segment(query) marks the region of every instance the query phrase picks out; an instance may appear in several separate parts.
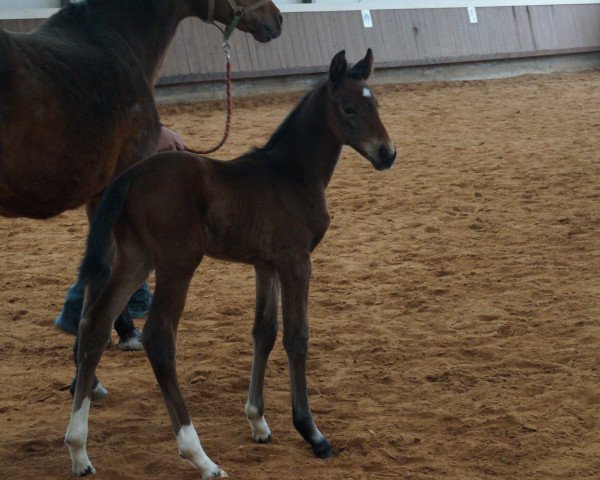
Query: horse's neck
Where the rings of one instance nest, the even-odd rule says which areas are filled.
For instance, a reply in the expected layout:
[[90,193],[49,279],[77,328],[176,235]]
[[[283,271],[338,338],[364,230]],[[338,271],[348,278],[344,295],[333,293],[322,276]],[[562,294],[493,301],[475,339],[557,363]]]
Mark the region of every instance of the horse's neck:
[[291,125],[287,128],[284,136],[277,142],[279,161],[286,162],[292,171],[297,171],[303,178],[309,182],[326,188],[330,181],[334,171],[342,149],[342,143],[328,125],[328,114],[327,109],[329,102],[327,88],[324,84],[315,89],[298,108],[300,108]]
[[144,71],[146,78],[153,83],[157,80],[167,49],[176,32],[178,26],[184,16],[180,1],[174,0],[147,0],[143,1],[135,0],[127,0],[123,3],[131,2],[137,6],[134,19],[127,18],[127,11],[124,15],[119,12],[114,12],[109,18],[111,24],[123,37],[138,58]]
[[[94,32],[92,40],[96,43],[100,43],[104,40],[96,34],[101,29],[110,29],[126,44],[126,48],[135,56],[149,82],[154,82],[158,76],[165,53],[177,29],[178,25],[185,16],[185,11],[180,0],[82,0],[79,5],[73,5],[73,15],[77,15],[76,9],[86,9],[85,18],[89,25],[81,25],[80,29]],[[115,41],[114,36],[106,35],[108,41]],[[65,14],[69,16],[69,10],[65,8]],[[107,44],[104,48],[110,48],[111,44]],[[65,22],[71,28],[78,28],[72,26]]]

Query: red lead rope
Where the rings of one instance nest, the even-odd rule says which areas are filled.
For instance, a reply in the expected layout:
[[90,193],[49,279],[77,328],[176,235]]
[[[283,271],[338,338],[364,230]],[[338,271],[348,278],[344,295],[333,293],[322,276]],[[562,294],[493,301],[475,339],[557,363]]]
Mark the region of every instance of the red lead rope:
[[232,112],[232,92],[231,69],[231,50],[228,41],[245,13],[255,10],[271,2],[271,0],[259,0],[255,3],[247,7],[238,4],[238,0],[227,0],[233,12],[233,17],[225,29],[221,29],[214,21],[214,7],[215,0],[209,0],[207,8],[207,15],[206,22],[213,24],[223,33],[223,47],[227,60],[226,68],[227,88],[227,113],[225,129],[222,139],[216,146],[207,150],[197,150],[186,147],[186,151],[197,154],[207,154],[212,153],[220,149],[225,143],[229,135]]
[[225,51],[227,60],[226,67],[227,98],[227,109],[225,129],[221,141],[215,146],[206,150],[197,150],[187,147],[184,149],[189,152],[196,154],[209,154],[217,151],[224,145],[229,135],[232,115],[232,109],[233,105],[232,98],[231,64],[230,47],[226,41],[223,46]]

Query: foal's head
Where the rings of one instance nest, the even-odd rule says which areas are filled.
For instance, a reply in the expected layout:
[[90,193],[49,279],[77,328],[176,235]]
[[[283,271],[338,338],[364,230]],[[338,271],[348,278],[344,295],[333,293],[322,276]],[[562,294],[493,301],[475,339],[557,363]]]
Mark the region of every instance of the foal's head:
[[378,111],[378,103],[372,91],[366,83],[373,69],[373,54],[369,48],[365,57],[349,70],[344,51],[337,53],[331,63],[327,82],[330,102],[329,115],[329,120],[332,127],[346,145],[350,146],[369,160],[377,170],[383,170],[391,167],[396,157],[396,149],[380,119]]
[[272,1],[264,0],[187,0],[195,14],[206,20],[209,12],[211,2],[213,6],[213,19],[225,25],[229,24],[233,19],[235,15],[242,15],[237,27],[238,29],[249,33],[258,41],[264,43],[276,38],[281,34],[282,23],[283,19],[279,10]]

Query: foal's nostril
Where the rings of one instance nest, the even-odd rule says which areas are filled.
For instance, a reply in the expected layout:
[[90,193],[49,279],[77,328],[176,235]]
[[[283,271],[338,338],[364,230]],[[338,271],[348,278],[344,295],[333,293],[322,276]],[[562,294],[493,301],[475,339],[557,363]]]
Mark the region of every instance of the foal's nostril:
[[386,145],[382,145],[379,149],[379,154],[380,158],[387,159],[392,158],[390,157],[395,157],[395,149],[393,152],[389,150],[387,146]]
[[278,14],[279,25],[281,26],[283,22],[283,17],[281,13]]

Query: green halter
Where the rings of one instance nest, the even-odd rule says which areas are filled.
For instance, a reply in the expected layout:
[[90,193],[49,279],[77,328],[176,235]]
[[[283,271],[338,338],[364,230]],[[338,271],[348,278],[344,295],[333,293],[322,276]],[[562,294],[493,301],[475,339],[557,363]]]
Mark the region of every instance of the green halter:
[[[255,10],[272,1],[270,0],[261,0],[247,7],[238,4],[236,0],[227,0],[234,14],[233,18],[226,26],[224,30],[222,30],[224,38],[224,44],[227,44],[229,39],[243,16],[245,14]],[[207,10],[207,15],[206,22],[214,24],[214,14],[215,0],[209,0]]]

